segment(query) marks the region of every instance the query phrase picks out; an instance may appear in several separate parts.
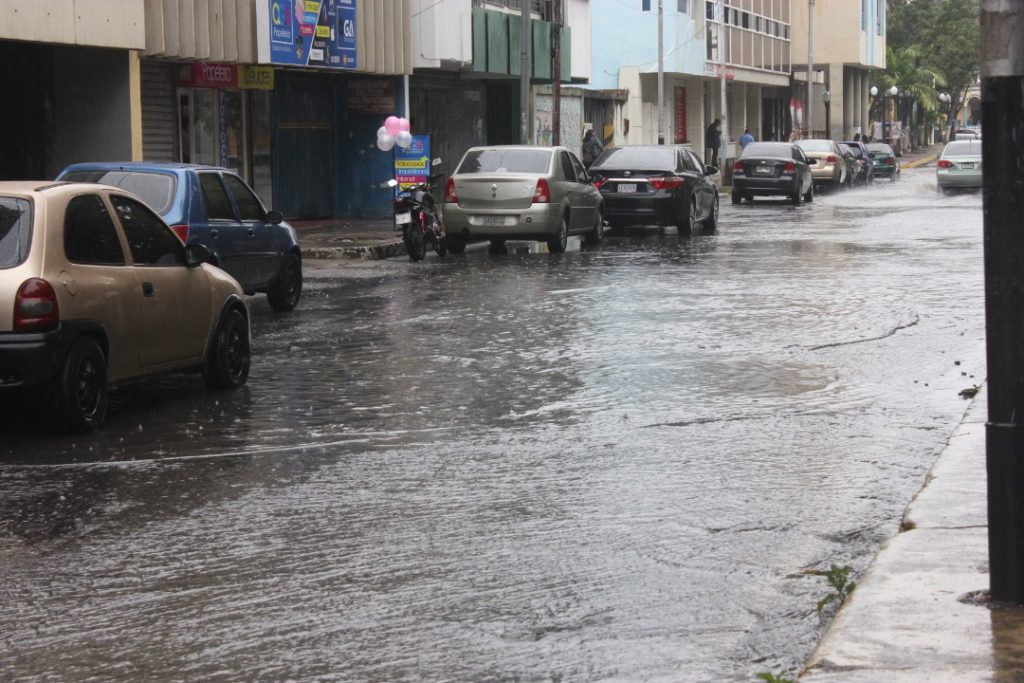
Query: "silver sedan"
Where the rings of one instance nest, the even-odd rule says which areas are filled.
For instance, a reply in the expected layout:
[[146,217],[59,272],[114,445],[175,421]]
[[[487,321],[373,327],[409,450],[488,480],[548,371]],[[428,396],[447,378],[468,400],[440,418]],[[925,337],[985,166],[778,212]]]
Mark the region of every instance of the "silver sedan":
[[981,139],[975,140],[956,140],[948,143],[944,149],[937,163],[936,178],[938,192],[945,192],[950,189],[968,187],[974,188],[982,186],[982,144]]
[[575,155],[564,147],[495,146],[471,148],[464,156],[453,175],[448,179],[444,195],[443,216],[450,250],[459,254],[469,241],[490,240],[493,246],[501,248],[506,240],[544,240],[552,253],[564,253],[569,234],[584,234],[589,242],[601,241],[604,229],[602,196]]

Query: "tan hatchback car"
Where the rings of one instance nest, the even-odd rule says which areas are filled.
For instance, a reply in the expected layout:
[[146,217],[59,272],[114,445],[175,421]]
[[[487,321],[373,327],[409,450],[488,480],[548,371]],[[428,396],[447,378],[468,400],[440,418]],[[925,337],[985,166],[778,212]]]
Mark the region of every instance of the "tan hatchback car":
[[443,217],[450,252],[461,253],[469,241],[490,240],[493,247],[501,247],[505,240],[537,240],[546,242],[550,252],[564,253],[569,234],[585,234],[587,242],[596,243],[602,239],[604,232],[602,195],[591,182],[585,168],[571,151],[563,147],[497,146],[472,148],[467,151],[453,175],[448,179],[444,195]]
[[167,225],[137,197],[118,189],[90,183],[0,182],[0,393],[41,390],[65,432],[89,432],[103,425],[108,409],[108,387],[121,381],[174,371],[201,371],[209,388],[235,388],[247,382],[250,362],[249,314],[239,284],[222,270],[204,263],[210,252],[203,245],[184,245]]

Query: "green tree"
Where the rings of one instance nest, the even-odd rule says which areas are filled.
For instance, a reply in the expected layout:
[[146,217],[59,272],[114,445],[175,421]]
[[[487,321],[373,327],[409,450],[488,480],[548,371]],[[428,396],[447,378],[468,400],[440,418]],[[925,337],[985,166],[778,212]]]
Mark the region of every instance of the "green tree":
[[949,93],[953,98],[951,114],[956,115],[963,107],[967,89],[978,81],[980,73],[980,13],[978,0],[888,0],[887,27],[887,45],[898,50],[913,48],[917,51],[917,65],[943,75]]

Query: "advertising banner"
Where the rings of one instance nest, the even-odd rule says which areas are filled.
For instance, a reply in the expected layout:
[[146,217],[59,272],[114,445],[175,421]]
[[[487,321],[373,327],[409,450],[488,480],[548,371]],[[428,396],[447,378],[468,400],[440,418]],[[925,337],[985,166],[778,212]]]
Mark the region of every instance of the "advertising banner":
[[430,135],[413,135],[411,145],[405,150],[395,145],[394,153],[395,178],[399,181],[398,191],[405,191],[414,185],[427,182],[429,179],[431,166],[430,153]]
[[259,0],[257,6],[259,59],[261,63],[300,66],[348,69],[356,69],[356,0]]

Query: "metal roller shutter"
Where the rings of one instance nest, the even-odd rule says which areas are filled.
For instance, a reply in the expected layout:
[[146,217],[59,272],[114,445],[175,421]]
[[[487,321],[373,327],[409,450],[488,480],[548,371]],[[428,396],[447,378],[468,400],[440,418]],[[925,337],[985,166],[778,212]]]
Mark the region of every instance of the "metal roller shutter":
[[142,60],[141,65],[141,86],[143,145],[143,158],[148,161],[178,161],[177,126],[175,80],[177,65],[151,60]]

